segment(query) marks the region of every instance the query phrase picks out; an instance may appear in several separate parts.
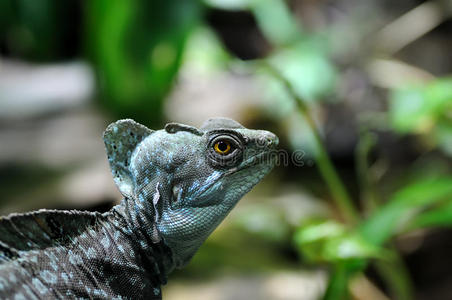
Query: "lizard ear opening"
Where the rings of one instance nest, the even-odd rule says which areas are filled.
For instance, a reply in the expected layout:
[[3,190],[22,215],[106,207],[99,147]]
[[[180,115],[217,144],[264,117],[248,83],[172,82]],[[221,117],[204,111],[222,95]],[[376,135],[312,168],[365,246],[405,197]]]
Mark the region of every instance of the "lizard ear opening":
[[115,182],[123,196],[130,198],[132,196],[134,188],[132,174],[129,168],[132,154],[137,145],[154,131],[130,119],[124,119],[110,124],[104,132],[103,137],[106,149],[108,159],[113,177]]

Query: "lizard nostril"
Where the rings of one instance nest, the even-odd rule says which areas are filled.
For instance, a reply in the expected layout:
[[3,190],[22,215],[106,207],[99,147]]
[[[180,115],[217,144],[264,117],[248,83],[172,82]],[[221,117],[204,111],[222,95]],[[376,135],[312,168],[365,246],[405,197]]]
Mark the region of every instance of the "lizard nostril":
[[261,136],[257,139],[257,143],[262,147],[267,148],[267,147],[274,148],[278,145],[279,141],[278,137],[274,134],[268,131],[261,131]]
[[278,137],[274,134],[270,132],[267,132],[266,141],[268,146],[277,146],[279,142],[279,141]]

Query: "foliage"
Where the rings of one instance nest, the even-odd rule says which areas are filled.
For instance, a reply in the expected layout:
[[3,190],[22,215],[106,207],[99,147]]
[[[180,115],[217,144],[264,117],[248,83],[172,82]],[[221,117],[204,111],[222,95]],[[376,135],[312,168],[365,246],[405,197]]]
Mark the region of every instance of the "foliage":
[[452,117],[450,113],[452,110],[452,78],[443,78],[424,84],[398,88],[393,91],[390,96],[390,101],[389,114],[391,125],[397,132],[404,133],[414,133],[421,134],[431,141],[433,146],[438,145],[443,151],[452,157]]
[[134,117],[139,122],[149,125],[161,125],[163,101],[170,89],[180,66],[182,53],[188,36],[199,23],[203,7],[201,1],[120,1],[116,0],[110,1],[100,0],[88,1],[68,0],[64,1],[52,0],[19,1],[11,0],[1,0],[0,5],[0,47],[10,56],[33,61],[46,61],[70,59],[84,57],[92,62],[98,77],[100,103],[116,118]]
[[2,0],[0,3],[0,47],[8,54],[13,57],[18,58],[18,57],[36,61],[44,61],[59,60],[73,57],[81,50],[78,46],[79,33],[77,24],[80,16],[77,13],[80,7],[79,1],[75,0],[60,1],[56,0],[38,0],[34,1],[18,0]]
[[161,115],[163,99],[169,90],[180,65],[182,52],[188,35],[198,22],[201,11],[201,4],[197,1],[125,1],[96,0],[86,3],[87,50],[97,69],[101,87],[101,98],[106,106],[118,117],[124,117],[132,115],[140,122],[148,125],[157,124],[161,121]]
[[[276,1],[263,1],[254,11],[263,31],[277,47],[275,52],[286,53],[281,60],[281,54],[268,57],[268,70],[279,82],[294,102],[312,135],[315,151],[314,155],[319,169],[331,192],[336,205],[343,217],[343,223],[329,219],[312,221],[299,226],[294,236],[294,242],[302,257],[312,263],[330,265],[331,275],[329,286],[325,295],[325,299],[342,299],[348,296],[348,285],[353,276],[364,271],[367,265],[374,262],[396,299],[412,299],[412,294],[410,280],[396,250],[389,241],[401,233],[423,227],[445,226],[451,224],[452,190],[452,177],[440,175],[434,177],[418,178],[401,186],[394,192],[387,196],[387,201],[373,203],[373,208],[366,217],[357,210],[328,155],[317,125],[313,120],[312,111],[313,99],[320,99],[326,96],[331,84],[311,88],[303,72],[310,72],[310,65],[320,61],[326,68],[319,65],[313,67],[314,72],[306,77],[316,78],[315,72],[322,70],[325,80],[316,79],[311,82],[334,82],[333,67],[327,51],[312,47],[315,37],[301,33],[293,34],[291,29],[288,36],[296,38],[288,43],[289,38],[284,39],[285,43],[277,39],[283,35],[273,34],[281,29],[267,18],[260,18],[262,7],[268,4],[268,8],[278,11]],[[417,85],[399,86],[390,91],[388,116],[391,128],[401,134],[421,134],[433,140],[433,146],[437,145],[450,155],[452,96],[452,82],[448,77]],[[361,162],[361,172],[364,177],[361,181],[364,194],[374,200],[381,197],[376,192],[376,182],[369,180],[371,171],[368,167],[367,155],[375,141],[358,150],[357,157]],[[303,60],[304,51],[300,49],[295,50],[293,55],[288,54],[298,42],[307,45],[321,60],[311,58]],[[373,124],[362,121],[363,128],[371,128]]]

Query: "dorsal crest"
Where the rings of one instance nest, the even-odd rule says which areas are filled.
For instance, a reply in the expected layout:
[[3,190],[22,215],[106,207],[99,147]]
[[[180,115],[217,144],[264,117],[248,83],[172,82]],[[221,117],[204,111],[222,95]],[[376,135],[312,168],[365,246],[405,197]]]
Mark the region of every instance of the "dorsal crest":
[[20,256],[20,251],[37,250],[67,244],[87,228],[95,226],[100,217],[100,213],[73,211],[42,210],[23,214],[12,214],[6,217],[0,217],[0,264],[4,262]]
[[133,193],[133,181],[131,172],[129,168],[132,154],[139,143],[153,132],[152,130],[130,119],[124,119],[113,123],[108,126],[103,135],[105,145],[109,163],[114,180],[120,191],[125,197],[131,197]]

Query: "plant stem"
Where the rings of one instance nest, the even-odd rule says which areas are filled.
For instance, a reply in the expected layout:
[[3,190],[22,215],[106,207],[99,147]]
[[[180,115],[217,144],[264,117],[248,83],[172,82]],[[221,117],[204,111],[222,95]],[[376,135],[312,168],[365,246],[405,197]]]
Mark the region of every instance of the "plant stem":
[[384,261],[380,260],[375,262],[375,266],[377,270],[380,274],[395,298],[395,299],[406,300],[414,299],[413,292],[413,284],[410,277],[408,270],[407,270],[404,262],[397,251],[393,245],[388,246],[390,261]]
[[[381,204],[378,197],[375,186],[375,179],[369,166],[368,159],[369,152],[376,143],[376,137],[365,128],[362,128],[358,145],[357,146],[355,155],[355,159],[357,166],[357,172],[362,190],[362,201],[367,213],[370,214],[376,210]],[[389,263],[386,261],[376,261],[375,264],[376,269],[386,283],[392,293],[397,299],[408,300],[413,298],[412,287],[412,283],[408,272],[396,248],[389,245],[389,249],[391,260]]]
[[346,221],[351,224],[356,224],[359,219],[359,214],[354,206],[350,197],[344,185],[338,175],[330,159],[314,120],[310,113],[309,108],[305,102],[295,91],[291,83],[277,71],[274,67],[267,63],[264,63],[274,77],[280,80],[284,85],[287,91],[294,100],[299,111],[306,121],[313,135],[316,148],[316,159],[317,165],[321,174],[332,194],[335,202],[341,213]]
[[348,269],[346,265],[342,263],[339,263],[334,266],[334,269],[330,276],[328,285],[327,289],[323,298],[325,300],[337,300],[348,299],[348,285],[349,279],[350,273],[349,275]]
[[379,201],[374,183],[375,183],[375,180],[369,165],[368,160],[369,153],[376,143],[376,138],[374,134],[370,133],[367,129],[363,128],[361,131],[360,136],[355,152],[356,171],[360,185],[361,191],[361,202],[363,207],[366,214],[370,214],[377,209],[379,205]]

